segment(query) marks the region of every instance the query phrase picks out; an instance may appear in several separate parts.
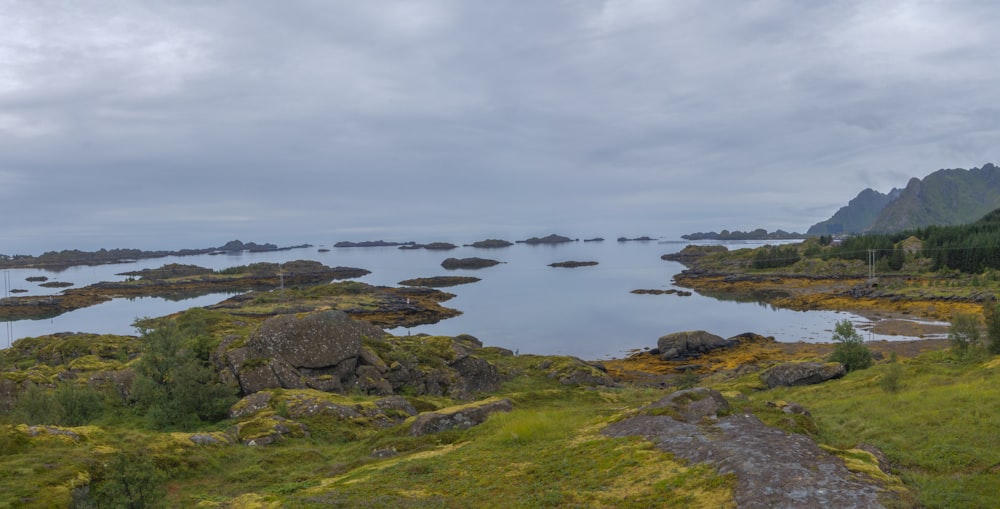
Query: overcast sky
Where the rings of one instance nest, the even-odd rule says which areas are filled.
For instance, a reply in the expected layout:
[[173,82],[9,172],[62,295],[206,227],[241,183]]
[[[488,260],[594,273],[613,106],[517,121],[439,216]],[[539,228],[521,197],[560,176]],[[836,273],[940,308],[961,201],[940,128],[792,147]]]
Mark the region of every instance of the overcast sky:
[[765,228],[801,231],[830,216],[866,186],[884,192],[942,168],[969,168],[1000,161],[999,3],[987,1],[911,2],[887,1],[451,1],[88,1],[0,0],[0,253],[36,254],[48,249],[114,247],[169,249],[220,245],[229,240],[323,244],[343,240],[474,241],[493,236],[514,240],[551,233],[579,236],[672,236],[695,231]]

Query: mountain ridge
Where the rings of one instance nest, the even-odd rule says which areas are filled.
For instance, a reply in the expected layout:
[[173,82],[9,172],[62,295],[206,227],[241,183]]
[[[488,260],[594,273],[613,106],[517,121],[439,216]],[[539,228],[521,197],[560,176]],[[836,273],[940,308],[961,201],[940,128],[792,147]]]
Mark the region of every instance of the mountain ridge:
[[844,207],[840,209],[829,219],[815,224],[807,230],[807,235],[852,234],[871,232],[889,233],[935,225],[954,225],[970,223],[979,219],[991,211],[1000,208],[1000,169],[990,162],[979,168],[965,169],[940,169],[922,178],[912,177],[903,189],[895,188],[886,194],[870,189],[863,190]]

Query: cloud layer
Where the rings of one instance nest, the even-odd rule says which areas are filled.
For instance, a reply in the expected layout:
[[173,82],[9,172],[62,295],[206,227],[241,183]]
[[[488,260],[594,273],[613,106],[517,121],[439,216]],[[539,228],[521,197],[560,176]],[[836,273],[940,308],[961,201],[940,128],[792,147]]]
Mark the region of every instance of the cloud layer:
[[177,248],[216,244],[232,238],[296,243],[375,238],[472,241],[491,234],[518,238],[555,232],[577,235],[674,235],[699,230],[769,228],[800,230],[828,217],[866,186],[885,191],[940,168],[969,167],[997,161],[1000,93],[995,58],[1000,48],[991,28],[1000,8],[988,2],[713,2],[677,1],[490,2],[400,0],[376,2],[7,2],[0,9],[0,254],[77,247]]

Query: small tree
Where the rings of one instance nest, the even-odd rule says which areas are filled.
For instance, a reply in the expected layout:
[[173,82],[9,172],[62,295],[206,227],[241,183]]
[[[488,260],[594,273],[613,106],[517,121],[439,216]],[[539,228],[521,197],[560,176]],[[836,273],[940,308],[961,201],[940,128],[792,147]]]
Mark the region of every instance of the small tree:
[[981,350],[981,342],[982,340],[979,321],[975,315],[965,314],[958,314],[952,319],[949,331],[949,339],[954,353],[961,358],[967,358],[972,357]]
[[838,362],[844,365],[848,372],[870,367],[873,363],[873,357],[871,351],[865,346],[862,335],[857,332],[850,320],[845,319],[836,323],[834,333],[832,338],[836,344],[830,358],[834,362]]
[[203,422],[214,422],[225,418],[229,406],[235,402],[235,389],[219,382],[217,374],[202,363],[195,352],[185,344],[184,337],[175,325],[169,324],[150,330],[142,331],[144,353],[135,366],[136,376],[133,391],[137,404],[155,428],[192,428]]

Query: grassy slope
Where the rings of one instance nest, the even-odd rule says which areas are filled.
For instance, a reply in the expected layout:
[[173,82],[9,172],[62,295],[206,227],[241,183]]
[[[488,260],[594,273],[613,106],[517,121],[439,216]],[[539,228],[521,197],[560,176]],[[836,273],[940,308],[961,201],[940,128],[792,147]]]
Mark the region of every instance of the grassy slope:
[[[0,507],[62,507],[68,505],[73,487],[85,485],[95,464],[106,463],[117,450],[146,450],[165,473],[167,507],[362,507],[631,507],[669,506],[684,507],[724,507],[731,502],[732,479],[703,466],[686,467],[639,439],[606,439],[597,430],[622,412],[658,396],[644,389],[593,389],[567,387],[545,377],[532,375],[515,379],[500,392],[515,402],[515,411],[494,416],[486,423],[473,429],[412,438],[403,426],[380,431],[327,417],[301,419],[312,431],[308,438],[290,439],[269,447],[194,446],[184,433],[161,433],[145,430],[139,420],[112,416],[93,426],[69,428],[82,437],[79,441],[45,435],[27,440],[24,426],[4,428],[0,446]],[[385,459],[372,458],[371,450],[393,448],[400,455]],[[414,399],[423,408],[449,404],[446,399]],[[231,423],[223,422],[211,429],[221,430]]]
[[[841,380],[813,386],[763,390],[754,374],[738,380],[717,380],[713,385],[722,390],[736,391],[747,396],[746,404],[763,414],[768,413],[765,401],[795,401],[810,410],[815,421],[817,441],[841,449],[851,449],[862,443],[872,444],[884,451],[897,473],[913,491],[918,503],[930,507],[995,507],[997,491],[1000,487],[1000,389],[995,382],[1000,372],[1000,357],[979,361],[959,362],[946,351],[936,351],[899,363],[900,388],[895,393],[883,389],[881,382],[890,375],[891,363],[881,363],[867,370],[853,372]],[[788,417],[772,411],[771,422],[780,424]]]

